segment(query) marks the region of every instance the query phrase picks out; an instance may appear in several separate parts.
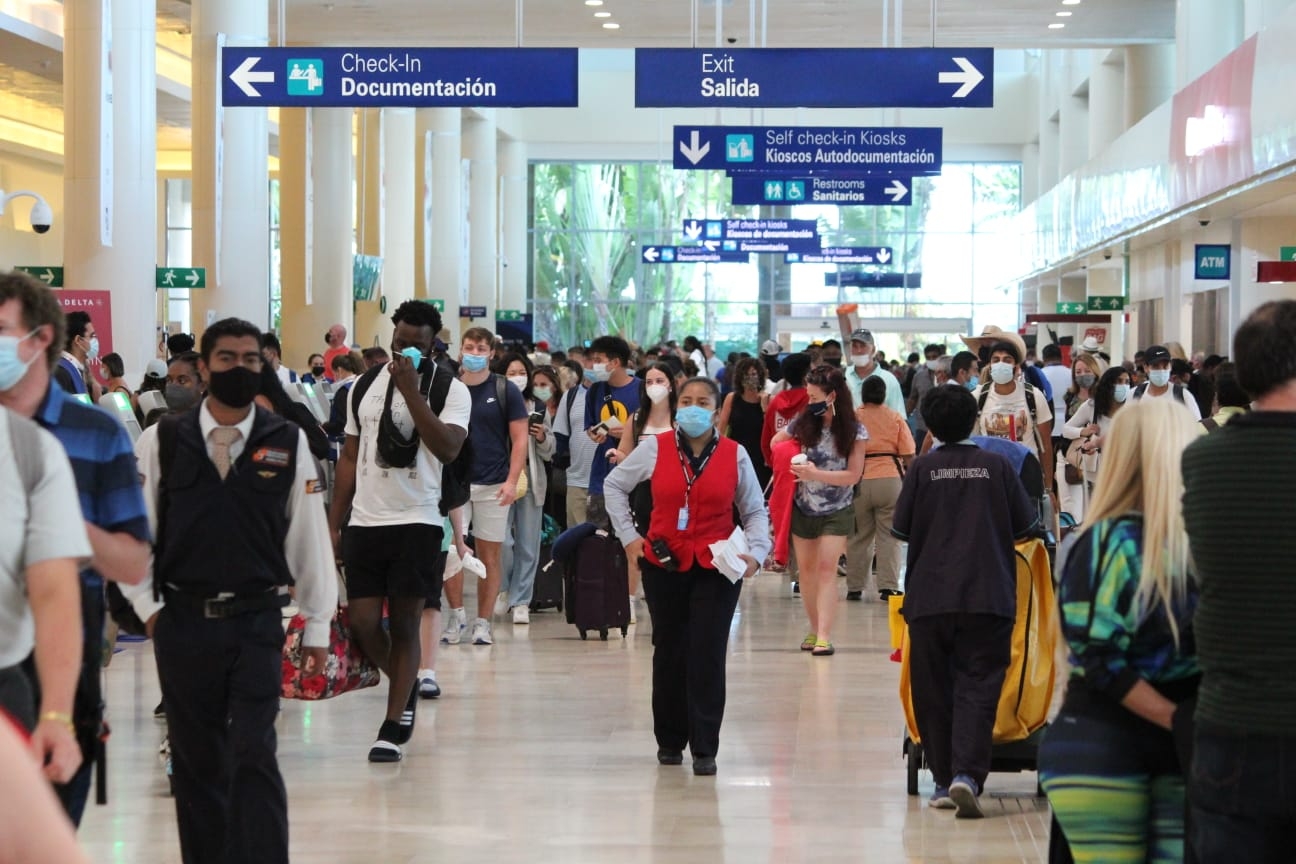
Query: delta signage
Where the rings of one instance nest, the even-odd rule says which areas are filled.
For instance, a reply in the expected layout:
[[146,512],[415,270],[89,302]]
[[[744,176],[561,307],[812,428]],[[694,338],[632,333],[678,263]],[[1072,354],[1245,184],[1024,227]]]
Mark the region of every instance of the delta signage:
[[674,169],[727,170],[732,176],[740,173],[813,175],[826,173],[853,176],[866,176],[876,174],[913,176],[940,174],[942,161],[943,130],[937,127],[766,127],[675,126],[672,147]]
[[329,48],[301,47],[224,47],[221,56],[222,104],[227,107],[388,107],[578,107],[578,53],[576,49],[521,48]]
[[791,253],[785,254],[785,263],[819,264],[888,265],[893,261],[893,251],[891,247],[825,247],[817,254]]
[[716,240],[707,245],[679,246],[645,246],[641,253],[641,258],[644,263],[657,264],[709,263],[749,263],[750,258],[748,253],[726,252],[718,250]]
[[635,107],[858,108],[881,107],[993,107],[994,49],[911,48],[905,49],[637,49],[635,53]]
[[797,178],[787,178],[735,173],[732,177],[731,202],[739,206],[790,204],[864,205],[869,206],[909,206],[912,202],[912,182],[911,178],[817,176]]

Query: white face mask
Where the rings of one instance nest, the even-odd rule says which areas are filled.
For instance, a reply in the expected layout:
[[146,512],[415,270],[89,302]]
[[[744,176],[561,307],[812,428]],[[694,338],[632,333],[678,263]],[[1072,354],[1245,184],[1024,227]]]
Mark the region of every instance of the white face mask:
[[658,404],[664,401],[668,398],[670,391],[669,386],[660,384],[654,384],[646,386],[646,393],[652,403]]
[[606,363],[595,363],[592,370],[593,376],[593,380],[597,382],[607,381],[610,376]]
[[520,391],[525,391],[529,378],[525,375],[515,375],[513,376],[508,376],[507,379],[510,383],[514,384]]
[[1153,386],[1160,388],[1168,386],[1171,374],[1169,369],[1163,369],[1161,370],[1153,370],[1149,371],[1148,376],[1149,380]]
[[991,377],[995,384],[1004,385],[1011,383],[1015,376],[1015,369],[1014,365],[1010,363],[999,362],[991,364]]
[[1125,403],[1129,396],[1131,387],[1127,384],[1117,384],[1114,388],[1114,398],[1117,403]]
[[851,359],[852,365],[858,368],[867,367],[872,361],[872,355],[865,353],[863,354],[852,354]]

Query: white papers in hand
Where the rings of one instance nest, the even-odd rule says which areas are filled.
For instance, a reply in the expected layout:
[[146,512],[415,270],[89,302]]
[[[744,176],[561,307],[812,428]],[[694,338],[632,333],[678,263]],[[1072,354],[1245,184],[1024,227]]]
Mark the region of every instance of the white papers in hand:
[[750,555],[750,549],[744,533],[742,527],[737,526],[727,540],[711,544],[709,548],[712,553],[715,567],[735,584],[743,578],[748,567],[747,563],[741,556]]

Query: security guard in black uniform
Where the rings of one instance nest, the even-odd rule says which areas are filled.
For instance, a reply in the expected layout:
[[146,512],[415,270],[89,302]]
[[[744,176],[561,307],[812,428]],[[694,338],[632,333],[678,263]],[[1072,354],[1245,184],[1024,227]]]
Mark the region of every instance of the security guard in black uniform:
[[253,404],[262,363],[259,329],[244,320],[227,319],[211,325],[202,337],[199,370],[208,384],[208,395],[197,408],[168,418],[142,434],[135,448],[157,541],[151,578],[130,593],[132,602],[154,637],[160,682],[168,720],[182,860],[187,864],[287,864],[288,824],[285,786],[277,765],[275,722],[279,704],[284,633],[281,616],[290,585],[307,624],[303,639],[304,671],[323,670],[331,620],[337,605],[337,587],[320,482],[302,430]]

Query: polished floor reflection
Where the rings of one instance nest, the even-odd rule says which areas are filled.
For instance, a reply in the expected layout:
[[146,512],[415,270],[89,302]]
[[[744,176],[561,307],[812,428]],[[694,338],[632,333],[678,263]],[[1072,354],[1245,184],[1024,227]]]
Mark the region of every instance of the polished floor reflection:
[[[895,693],[899,665],[890,662],[884,604],[843,602],[834,658],[815,658],[796,650],[804,629],[800,600],[791,597],[777,575],[765,574],[747,584],[732,629],[727,708],[716,777],[694,777],[689,766],[667,768],[656,765],[650,713],[651,631],[645,607],[628,640],[582,642],[556,611],[535,614],[529,627],[496,624],[494,647],[463,645],[445,649],[437,666],[444,697],[421,704],[414,738],[398,765],[370,765],[365,756],[380,721],[386,685],[317,704],[285,702],[280,724],[280,760],[290,793],[293,861],[299,864],[335,864],[439,861],[706,864],[865,862],[1039,862],[1046,858],[1048,810],[1035,795],[1035,774],[990,775],[986,820],[961,823],[905,794],[905,765],[901,755],[902,717]],[[112,727],[109,806],[89,808],[80,836],[97,862],[177,862],[173,807],[156,753],[163,726],[151,717],[159,693],[149,645],[130,645],[117,655],[107,674]],[[930,776],[923,774],[924,797],[931,792]]]

